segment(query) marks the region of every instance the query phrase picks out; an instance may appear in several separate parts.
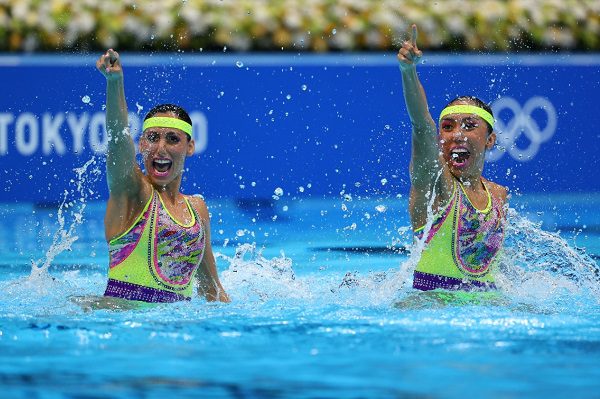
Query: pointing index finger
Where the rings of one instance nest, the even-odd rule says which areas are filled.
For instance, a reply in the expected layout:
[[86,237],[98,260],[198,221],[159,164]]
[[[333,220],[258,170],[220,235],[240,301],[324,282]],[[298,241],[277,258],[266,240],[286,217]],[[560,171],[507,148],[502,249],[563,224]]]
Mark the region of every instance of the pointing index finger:
[[412,45],[416,47],[416,43],[418,32],[417,33],[417,28],[416,24],[413,24],[412,26],[411,39]]

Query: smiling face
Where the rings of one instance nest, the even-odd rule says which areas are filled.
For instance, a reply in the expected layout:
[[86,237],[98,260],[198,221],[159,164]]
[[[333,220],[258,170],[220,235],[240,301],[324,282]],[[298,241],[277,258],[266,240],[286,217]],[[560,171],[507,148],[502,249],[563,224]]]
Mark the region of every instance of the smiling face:
[[[147,175],[153,185],[163,187],[176,183],[178,191],[186,157],[191,156],[194,152],[194,141],[189,139],[189,136],[184,132],[178,129],[169,127],[153,127],[145,129],[139,141],[139,150],[142,155]],[[174,113],[169,112],[165,113],[158,113],[153,116],[160,117],[178,118]]]
[[[452,174],[457,178],[470,179],[472,178],[477,179],[482,175],[485,156],[485,151],[492,148],[495,142],[495,133],[488,133],[488,124],[479,116],[474,114],[462,113],[460,114],[451,114],[444,116],[440,122],[439,138],[442,155]],[[449,105],[475,105],[467,101],[460,100],[452,103]]]

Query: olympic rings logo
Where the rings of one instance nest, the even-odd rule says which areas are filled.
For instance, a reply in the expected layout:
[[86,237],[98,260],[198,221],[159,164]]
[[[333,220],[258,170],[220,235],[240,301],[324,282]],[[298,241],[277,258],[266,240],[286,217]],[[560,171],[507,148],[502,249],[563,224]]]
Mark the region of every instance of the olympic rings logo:
[[[513,159],[522,162],[532,160],[540,150],[541,144],[546,142],[555,134],[557,125],[557,113],[552,103],[545,97],[536,96],[531,98],[521,107],[517,101],[510,97],[503,97],[495,101],[491,107],[496,120],[494,129],[497,136],[496,147],[489,151],[486,156],[488,161],[498,161],[507,151]],[[532,115],[537,109],[545,113],[546,120],[543,129]],[[530,144],[521,149],[516,143],[522,136],[526,137]],[[511,116],[509,120],[503,119],[509,112]],[[523,143],[522,139],[519,143]]]

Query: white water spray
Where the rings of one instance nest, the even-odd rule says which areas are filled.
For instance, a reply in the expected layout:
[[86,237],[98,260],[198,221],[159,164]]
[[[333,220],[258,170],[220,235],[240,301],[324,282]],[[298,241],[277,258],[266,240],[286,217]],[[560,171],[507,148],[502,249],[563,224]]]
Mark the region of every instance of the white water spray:
[[[88,188],[89,184],[95,182],[101,176],[101,172],[97,167],[90,169],[90,166],[96,164],[96,159],[93,157],[82,166],[74,169],[76,176],[71,182],[76,184],[75,190],[70,192],[66,190],[63,195],[63,199],[57,211],[57,216],[58,228],[54,234],[52,243],[46,252],[45,256],[37,261],[31,260],[31,273],[27,280],[28,285],[35,287],[39,290],[43,290],[43,287],[48,286],[42,283],[54,281],[48,272],[50,266],[56,257],[63,252],[70,250],[72,246],[78,239],[76,232],[77,227],[83,223],[84,219],[84,212],[86,208],[86,202],[89,196],[95,193]],[[73,207],[68,214],[64,212],[71,207]],[[67,221],[67,216],[71,216],[71,220]],[[69,198],[75,196],[74,200]],[[68,227],[65,226],[70,223]]]

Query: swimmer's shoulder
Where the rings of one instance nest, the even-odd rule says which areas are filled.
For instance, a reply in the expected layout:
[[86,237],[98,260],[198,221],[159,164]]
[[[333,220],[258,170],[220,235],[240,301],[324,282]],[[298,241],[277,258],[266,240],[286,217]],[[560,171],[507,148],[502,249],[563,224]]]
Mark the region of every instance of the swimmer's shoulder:
[[186,197],[190,204],[198,214],[202,220],[206,222],[209,221],[209,214],[207,206],[203,196],[199,194],[193,195],[187,195]]
[[497,199],[504,205],[507,201],[509,191],[507,187],[501,185],[483,178],[482,178],[486,186],[490,192],[493,197]]

